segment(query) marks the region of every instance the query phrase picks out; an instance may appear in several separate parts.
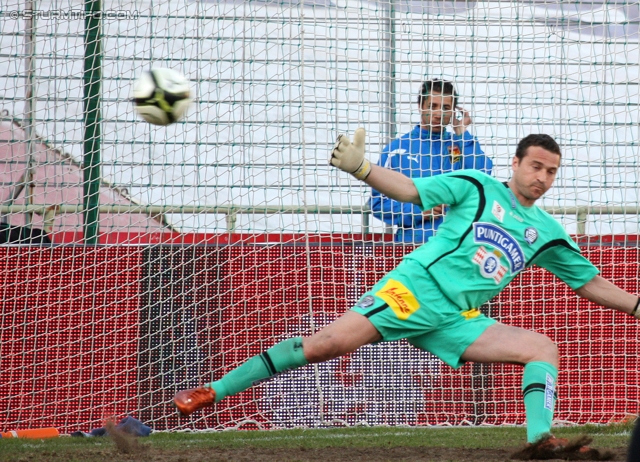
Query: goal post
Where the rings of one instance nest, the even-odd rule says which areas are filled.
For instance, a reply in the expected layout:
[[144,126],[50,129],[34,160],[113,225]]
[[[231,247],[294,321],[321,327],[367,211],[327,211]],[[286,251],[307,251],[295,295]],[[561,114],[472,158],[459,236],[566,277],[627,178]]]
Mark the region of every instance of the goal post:
[[[451,79],[474,122],[469,128],[493,163],[493,176],[507,181],[516,143],[528,133],[549,133],[563,148],[563,163],[555,185],[539,203],[567,228],[602,274],[626,290],[638,293],[638,147],[640,120],[639,5],[629,0],[483,2],[379,0],[344,3],[317,0],[102,2],[102,12],[92,17],[102,28],[100,150],[96,245],[86,245],[83,215],[87,168],[83,162],[85,137],[84,50],[86,15],[76,3],[44,0],[29,8],[16,0],[1,0],[0,51],[0,239],[1,295],[4,301],[0,317],[0,413],[5,430],[53,425],[66,433],[101,426],[104,417],[132,415],[156,430],[314,427],[340,425],[518,425],[524,422],[518,366],[465,366],[457,371],[403,342],[368,346],[347,357],[281,375],[190,418],[179,418],[170,404],[175,391],[214,380],[249,357],[287,337],[310,334],[343,313],[415,245],[393,242],[394,229],[373,216],[369,208],[370,188],[328,165],[328,156],[337,135],[366,127],[368,158],[377,162],[385,145],[420,122],[416,96],[424,79]],[[544,333],[558,343],[561,353],[557,421],[569,423],[605,423],[638,414],[640,391],[638,327],[636,321],[584,302],[544,270],[533,268],[525,272],[485,308],[497,320]],[[195,99],[185,119],[166,127],[154,127],[136,117],[130,98],[133,80],[152,65],[177,69],[190,79]],[[40,229],[51,243],[29,245],[43,241],[31,231]]]

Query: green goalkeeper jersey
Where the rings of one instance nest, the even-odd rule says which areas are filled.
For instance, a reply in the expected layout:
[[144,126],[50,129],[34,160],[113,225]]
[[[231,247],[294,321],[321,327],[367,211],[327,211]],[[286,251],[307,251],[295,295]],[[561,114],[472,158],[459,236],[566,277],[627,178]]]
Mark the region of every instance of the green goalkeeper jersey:
[[423,211],[444,203],[449,206],[444,223],[440,227],[436,235],[425,244],[404,257],[415,260],[425,267],[447,297],[463,310],[479,307],[499,293],[519,272],[534,264],[549,270],[573,289],[583,286],[599,273],[598,269],[581,255],[579,248],[559,223],[547,213],[534,205],[530,207],[522,206],[506,184],[476,170],[466,170],[425,178],[413,179],[421,198]]

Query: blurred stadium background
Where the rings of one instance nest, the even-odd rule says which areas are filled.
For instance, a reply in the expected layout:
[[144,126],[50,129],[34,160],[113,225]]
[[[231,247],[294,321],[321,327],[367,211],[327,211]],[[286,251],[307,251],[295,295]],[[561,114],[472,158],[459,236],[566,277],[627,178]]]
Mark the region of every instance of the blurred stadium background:
[[[310,333],[343,312],[412,246],[392,244],[390,231],[367,212],[368,188],[328,166],[327,156],[337,134],[367,128],[369,157],[375,161],[382,146],[417,123],[416,93],[425,78],[452,79],[474,120],[472,130],[495,165],[494,176],[508,180],[511,156],[519,139],[532,132],[551,133],[562,145],[565,157],[556,185],[541,203],[565,225],[604,274],[629,291],[638,291],[638,177],[640,106],[639,2],[627,1],[351,1],[218,1],[0,0],[0,227],[10,245],[1,246],[0,411],[2,430],[51,425],[70,432],[100,426],[104,416],[130,414],[157,430],[352,425],[523,424],[518,367],[468,365],[456,372],[403,343],[367,347],[350,357],[288,373],[188,419],[178,419],[169,403],[176,390],[209,381],[284,337]],[[560,344],[563,356],[557,420],[574,423],[604,423],[638,413],[640,390],[638,322],[584,303],[549,274],[535,267],[518,278],[488,309],[499,320],[545,332]],[[180,70],[191,80],[196,100],[184,121],[162,129],[136,119],[130,99],[131,84],[140,72],[154,65]],[[23,245],[32,228],[43,230],[51,245]],[[102,18],[81,13],[103,10]]]

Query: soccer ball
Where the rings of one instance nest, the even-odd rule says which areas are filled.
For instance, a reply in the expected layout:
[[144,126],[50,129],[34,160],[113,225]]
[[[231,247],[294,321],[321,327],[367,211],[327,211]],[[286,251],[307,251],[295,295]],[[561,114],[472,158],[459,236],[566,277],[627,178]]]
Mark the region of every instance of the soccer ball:
[[183,74],[174,70],[165,68],[155,68],[143,72],[135,82],[133,88],[133,100],[136,111],[143,119],[151,124],[165,126],[180,120],[184,115],[191,102],[191,94],[189,82]]

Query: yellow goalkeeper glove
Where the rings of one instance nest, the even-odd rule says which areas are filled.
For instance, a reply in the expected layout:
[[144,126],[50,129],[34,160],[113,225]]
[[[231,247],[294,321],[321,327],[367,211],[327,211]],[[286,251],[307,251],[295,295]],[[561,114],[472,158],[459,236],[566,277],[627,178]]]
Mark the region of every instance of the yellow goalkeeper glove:
[[346,135],[339,135],[336,143],[332,151],[330,160],[330,164],[350,174],[360,180],[365,180],[371,171],[371,163],[364,157],[365,145],[365,128],[359,128],[355,131],[353,144]]

